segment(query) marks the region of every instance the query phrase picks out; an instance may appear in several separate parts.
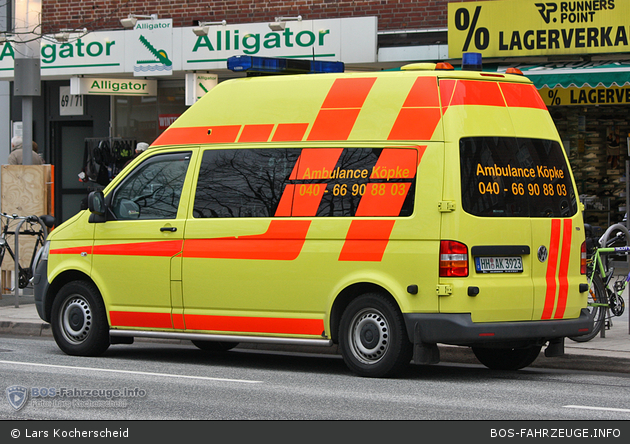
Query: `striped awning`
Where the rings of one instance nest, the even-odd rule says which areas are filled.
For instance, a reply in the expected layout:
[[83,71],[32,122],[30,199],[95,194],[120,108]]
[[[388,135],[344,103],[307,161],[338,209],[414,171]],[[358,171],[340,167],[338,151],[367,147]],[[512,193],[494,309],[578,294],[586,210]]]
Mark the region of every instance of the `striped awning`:
[[630,84],[630,60],[622,61],[602,61],[580,62],[553,62],[538,65],[528,64],[505,66],[497,66],[497,72],[503,72],[510,67],[518,68],[534,83],[537,89],[545,87],[552,89],[558,87],[566,88],[573,87],[606,87],[615,86],[622,87]]

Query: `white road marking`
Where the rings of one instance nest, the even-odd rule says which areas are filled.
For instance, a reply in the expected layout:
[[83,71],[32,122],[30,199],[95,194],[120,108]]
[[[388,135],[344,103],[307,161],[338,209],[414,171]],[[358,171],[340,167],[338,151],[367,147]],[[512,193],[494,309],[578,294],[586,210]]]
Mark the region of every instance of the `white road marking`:
[[580,409],[595,410],[608,411],[621,412],[630,413],[630,409],[615,408],[603,407],[588,406],[572,405],[567,405],[562,407],[567,408]]
[[0,364],[13,364],[30,366],[43,367],[78,370],[82,370],[114,373],[133,374],[147,376],[154,376],[176,378],[227,382],[248,383],[262,383],[262,381],[235,379],[221,378],[197,376],[181,375],[135,371],[125,370],[106,369],[85,367],[69,366],[47,364],[0,360]]

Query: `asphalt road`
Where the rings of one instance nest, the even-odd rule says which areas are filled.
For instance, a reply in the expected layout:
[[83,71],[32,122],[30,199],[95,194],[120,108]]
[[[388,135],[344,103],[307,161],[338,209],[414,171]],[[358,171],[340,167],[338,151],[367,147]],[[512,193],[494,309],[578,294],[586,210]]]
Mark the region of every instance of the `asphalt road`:
[[[188,344],[138,342],[132,345],[111,346],[105,356],[97,358],[70,357],[62,353],[51,338],[4,337],[0,341],[0,373],[4,388],[19,386],[27,388],[31,395],[20,410],[13,409],[5,396],[0,404],[0,419],[73,420],[339,420],[630,420],[630,375],[619,373],[531,368],[515,372],[492,371],[478,364],[441,364],[434,366],[412,366],[398,379],[367,379],[352,375],[337,355],[314,355],[237,349],[223,354],[203,352]],[[123,396],[113,397],[112,390],[119,390]],[[33,389],[41,396],[33,396]]]

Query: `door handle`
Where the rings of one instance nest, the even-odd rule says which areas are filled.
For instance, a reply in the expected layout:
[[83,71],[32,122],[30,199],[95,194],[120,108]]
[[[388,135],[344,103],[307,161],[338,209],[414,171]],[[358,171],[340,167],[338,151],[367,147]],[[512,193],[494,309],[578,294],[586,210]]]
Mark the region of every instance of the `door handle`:
[[177,231],[177,228],[175,227],[161,227],[160,230],[162,232],[164,232],[168,231],[173,232]]

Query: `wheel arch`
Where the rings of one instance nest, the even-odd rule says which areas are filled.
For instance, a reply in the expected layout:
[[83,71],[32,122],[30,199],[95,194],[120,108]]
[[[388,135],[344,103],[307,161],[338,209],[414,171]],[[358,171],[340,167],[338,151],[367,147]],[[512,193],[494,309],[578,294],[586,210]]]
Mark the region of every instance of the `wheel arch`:
[[47,290],[44,306],[44,311],[46,315],[47,319],[51,319],[52,313],[52,308],[55,298],[62,287],[69,282],[76,281],[83,281],[90,282],[96,285],[96,284],[88,275],[81,271],[77,270],[66,270],[55,277],[55,278],[50,284]]
[[359,282],[346,287],[337,295],[331,308],[329,321],[331,337],[334,343],[338,343],[340,322],[344,311],[353,300],[362,295],[368,293],[378,293],[383,297],[390,300],[399,311],[401,311],[400,305],[394,296],[387,289],[380,285],[368,282]]

